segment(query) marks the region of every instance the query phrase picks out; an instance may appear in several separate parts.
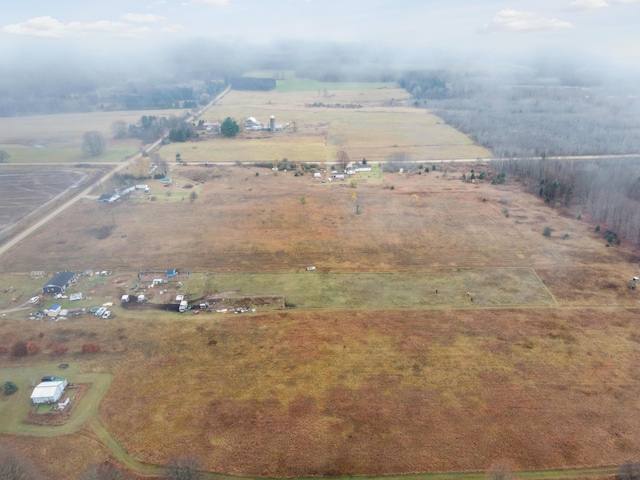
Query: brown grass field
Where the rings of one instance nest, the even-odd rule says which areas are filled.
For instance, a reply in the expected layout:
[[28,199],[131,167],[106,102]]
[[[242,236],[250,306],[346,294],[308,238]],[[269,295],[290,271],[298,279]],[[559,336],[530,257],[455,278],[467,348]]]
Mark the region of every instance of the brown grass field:
[[[15,340],[36,341],[43,351],[20,360],[0,353],[0,377],[5,379],[9,368],[68,362],[79,372],[109,372],[115,377],[98,410],[98,418],[115,440],[96,430],[95,421],[63,437],[43,438],[0,433],[0,440],[28,456],[51,478],[75,478],[88,464],[140,462],[162,466],[178,453],[197,457],[208,471],[258,477],[365,475],[486,470],[495,460],[508,459],[520,469],[556,469],[612,465],[637,458],[640,447],[640,347],[639,292],[627,289],[627,281],[638,272],[640,253],[629,241],[609,248],[587,219],[577,221],[575,213],[552,208],[508,180],[505,185],[490,185],[495,173],[485,164],[440,163],[430,174],[357,174],[355,189],[346,182],[321,183],[310,176],[242,166],[201,166],[205,151],[223,142],[215,140],[166,147],[159,152],[168,159],[178,151],[191,166],[174,168],[171,188],[149,180],[152,193],[111,205],[81,201],[0,259],[0,309],[14,308],[38,292],[45,279],[29,279],[30,271],[112,269],[115,276],[84,278],[72,289],[92,298],[75,303],[86,308],[114,300],[114,318],[105,321],[89,315],[56,323],[24,320],[32,310],[6,311],[0,325],[0,347],[5,351]],[[421,136],[408,126],[418,124],[417,132],[443,128],[433,116],[413,113],[395,137],[384,132],[382,116],[398,114],[387,103],[398,94],[382,88],[368,107],[352,111],[307,110],[304,105],[314,92],[294,92],[288,101],[277,92],[225,98],[219,112],[239,112],[243,103],[265,106],[265,114],[282,101],[282,111],[300,113],[299,131],[316,142],[307,152],[367,146],[366,130],[376,132],[363,156],[404,148]],[[227,296],[284,295],[299,308],[266,307],[249,314],[180,314],[157,310],[124,310],[117,299],[132,286],[138,270],[180,268],[184,285],[169,284],[169,293],[148,292],[158,304],[170,301],[179,290],[197,296],[216,293]],[[282,159],[280,140],[243,137],[235,154],[220,146],[220,155],[255,155],[262,149]],[[459,179],[471,170],[487,172],[487,180],[471,184]],[[0,414],[16,410],[13,397],[0,397]],[[99,343],[101,353],[79,353],[86,342]],[[60,449],[70,449],[65,461],[50,460]],[[183,185],[197,182],[195,202]],[[55,356],[52,345],[65,344],[69,352]],[[454,131],[443,135],[455,144],[461,137]],[[365,118],[366,129],[349,119]],[[330,135],[338,125],[345,138]],[[546,226],[552,228],[551,238],[542,235]],[[125,458],[119,444],[134,458]]]

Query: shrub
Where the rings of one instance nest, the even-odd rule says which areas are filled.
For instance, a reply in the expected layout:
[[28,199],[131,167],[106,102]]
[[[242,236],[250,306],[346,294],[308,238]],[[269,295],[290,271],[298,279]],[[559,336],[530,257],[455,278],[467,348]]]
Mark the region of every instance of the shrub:
[[67,345],[62,344],[58,343],[55,343],[51,345],[51,353],[55,355],[63,355],[68,352],[69,348]]
[[600,230],[600,225],[597,225],[595,228],[595,232],[599,232]]
[[94,343],[86,343],[82,345],[81,353],[98,353],[102,350],[101,349],[99,345]]
[[395,188],[392,184],[390,187],[390,190],[394,190]]
[[618,480],[635,480],[640,479],[640,462],[632,463],[633,462],[628,462],[620,466],[618,472],[615,478]]
[[506,218],[509,218],[509,211],[506,207],[503,211],[504,214]]
[[3,386],[3,389],[4,395],[10,395],[18,391],[18,387],[17,386],[14,382],[10,381],[6,381]]
[[191,202],[195,201],[198,197],[198,194],[194,191],[192,191],[189,196]]
[[21,341],[15,341],[11,347],[10,351],[10,355],[13,357],[20,357],[27,356],[28,354],[27,346],[25,342]]
[[300,197],[300,201],[302,205],[306,204],[307,201],[306,196],[305,197],[304,195]]
[[258,177],[259,176],[259,172],[255,172],[255,176]]
[[39,353],[41,349],[40,348],[39,344],[33,341],[28,341],[27,343],[26,341],[26,346],[28,355],[35,355]]
[[578,214],[577,218],[578,220],[582,220],[582,215],[580,214]]
[[569,234],[564,234],[562,238],[565,239],[569,238]]
[[547,237],[550,237],[552,232],[552,229],[549,227],[545,227],[544,232],[543,230],[543,235]]

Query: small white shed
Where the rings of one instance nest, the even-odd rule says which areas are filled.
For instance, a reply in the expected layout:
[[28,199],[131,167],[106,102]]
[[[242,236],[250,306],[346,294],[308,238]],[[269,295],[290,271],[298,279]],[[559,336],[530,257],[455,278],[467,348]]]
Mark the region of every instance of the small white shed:
[[35,387],[30,398],[34,404],[51,403],[58,401],[67,385],[67,379],[61,379],[56,381],[52,381],[42,382]]

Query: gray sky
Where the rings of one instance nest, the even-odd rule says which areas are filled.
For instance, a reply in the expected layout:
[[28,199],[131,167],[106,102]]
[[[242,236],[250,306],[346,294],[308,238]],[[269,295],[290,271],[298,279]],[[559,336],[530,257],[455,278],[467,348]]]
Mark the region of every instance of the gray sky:
[[510,55],[538,50],[581,51],[621,64],[632,64],[640,60],[640,0],[451,0],[446,1],[420,0],[114,0],[107,1],[64,0],[0,0],[0,49],[6,51],[26,44],[44,49],[50,46],[67,44],[86,47],[109,45],[114,48],[147,48],[154,44],[195,37],[236,40],[259,44],[285,40],[348,42],[456,53]]

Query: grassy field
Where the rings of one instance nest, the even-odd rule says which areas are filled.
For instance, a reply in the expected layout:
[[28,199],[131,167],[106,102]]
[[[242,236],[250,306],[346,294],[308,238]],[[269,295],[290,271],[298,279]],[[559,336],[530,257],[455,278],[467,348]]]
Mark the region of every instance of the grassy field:
[[348,90],[351,91],[359,91],[386,88],[394,88],[395,84],[391,82],[373,82],[369,83],[361,82],[324,82],[307,79],[287,79],[283,80],[278,80],[276,90],[279,93],[302,92],[324,92],[325,89],[329,92]]
[[24,146],[9,146],[2,149],[11,155],[10,163],[68,163],[75,162],[79,163],[104,162],[117,162],[136,153],[139,149],[139,141],[130,141],[117,141],[115,146],[108,145],[106,153],[98,157],[94,157],[88,158],[82,153],[79,144],[72,147],[51,148],[36,148]]
[[[130,123],[137,123],[142,115],[177,116],[184,114],[184,110],[175,110],[98,112],[87,113],[43,115],[23,117],[10,117],[0,118],[0,148],[11,154],[10,163],[36,163],[87,162],[95,161],[106,162],[116,162],[139,151],[140,141],[130,139],[114,140],[111,129],[113,122],[120,120]],[[81,151],[82,137],[85,132],[94,130],[102,133],[107,142],[107,152],[103,156],[88,158],[83,156]]]
[[[231,92],[206,113],[206,120],[222,120],[227,117],[235,118],[240,123],[251,116],[266,124],[273,114],[277,123],[285,126],[283,132],[243,132],[235,139],[224,139],[217,135],[204,133],[199,141],[186,144],[172,144],[162,148],[160,154],[171,161],[180,152],[184,161],[201,162],[268,161],[285,158],[297,161],[313,162],[334,161],[338,150],[344,150],[355,159],[368,158],[378,161],[400,156],[416,160],[489,157],[488,151],[475,145],[469,138],[423,110],[403,107],[408,99],[407,93],[403,90],[389,86],[371,89],[369,85],[349,84],[353,88],[345,89],[337,85],[334,92],[326,96],[311,88],[302,88],[286,92]],[[331,108],[310,106],[317,103],[330,104],[358,104],[361,108]],[[296,84],[304,85],[306,81],[292,80]]]
[[[89,201],[75,205],[0,259],[0,309],[10,308],[38,292],[45,280],[28,279],[30,270],[114,270],[114,276],[83,278],[73,290],[92,297],[76,304],[85,307],[115,301],[113,320],[88,316],[56,322],[26,321],[27,311],[1,313],[0,346],[5,353],[15,340],[38,342],[42,352],[19,360],[0,353],[1,381],[15,375],[25,396],[31,375],[50,374],[51,365],[68,361],[73,374],[111,383],[102,401],[88,401],[90,422],[68,437],[72,465],[45,461],[63,440],[4,433],[0,436],[56,478],[75,478],[82,463],[109,460],[97,445],[104,444],[113,452],[112,460],[152,475],[179,450],[200,459],[204,468],[226,474],[275,477],[373,475],[430,472],[484,471],[498,459],[508,459],[521,470],[552,469],[526,477],[578,475],[587,467],[604,467],[635,459],[640,448],[639,296],[625,284],[636,272],[640,254],[631,241],[607,248],[587,218],[578,221],[576,212],[553,208],[508,179],[505,185],[491,185],[498,173],[484,163],[438,163],[435,171],[366,174],[359,175],[354,189],[348,180],[323,183],[308,174],[301,176],[264,168],[197,164],[212,160],[206,148],[215,148],[219,158],[274,156],[290,144],[311,157],[344,147],[354,157],[375,158],[376,152],[445,148],[458,153],[469,147],[460,136],[423,111],[391,105],[391,89],[380,89],[368,105],[352,110],[304,107],[317,92],[229,94],[210,115],[271,114],[274,108],[279,122],[296,117],[298,132],[263,138],[214,139],[164,147],[160,153],[169,160],[178,153],[191,165],[175,167],[170,174],[176,184],[168,189],[150,181],[156,202],[142,196],[108,206]],[[182,315],[166,311],[125,310],[116,303],[134,286],[137,270],[180,269],[180,279],[146,291],[155,303],[174,301],[175,294],[282,295],[298,308],[258,308],[255,313]],[[24,398],[0,398],[0,430],[27,434],[15,423],[26,407]],[[79,353],[85,342],[99,343],[102,352],[90,355]],[[188,201],[183,185],[197,182],[198,199]],[[460,181],[472,169],[487,176],[473,184]],[[52,344],[68,345],[69,352],[55,356]],[[345,100],[354,92],[342,89]]]
[[472,304],[479,306],[513,306],[554,305],[553,298],[532,270],[520,268],[511,269],[441,270],[420,272],[379,274],[371,273],[354,274],[322,273],[322,266],[320,271],[291,274],[262,274],[220,275],[208,277],[205,292],[238,291],[237,295],[284,295],[287,301],[300,307],[313,308],[398,308],[440,307],[467,307]]

